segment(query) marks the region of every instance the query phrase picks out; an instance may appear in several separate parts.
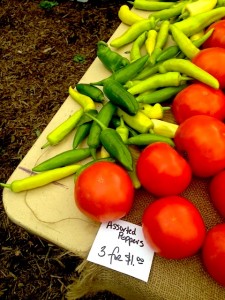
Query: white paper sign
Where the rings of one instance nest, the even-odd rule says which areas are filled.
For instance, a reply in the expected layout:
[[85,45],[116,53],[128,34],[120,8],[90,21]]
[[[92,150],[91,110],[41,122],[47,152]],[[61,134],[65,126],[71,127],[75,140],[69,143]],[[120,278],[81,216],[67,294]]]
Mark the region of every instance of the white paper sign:
[[118,271],[147,282],[149,275],[152,263],[154,252],[148,245],[145,240],[143,235],[141,226],[136,225],[126,221],[120,220],[104,223],[102,223],[97,234],[88,256],[87,260],[109,268]]

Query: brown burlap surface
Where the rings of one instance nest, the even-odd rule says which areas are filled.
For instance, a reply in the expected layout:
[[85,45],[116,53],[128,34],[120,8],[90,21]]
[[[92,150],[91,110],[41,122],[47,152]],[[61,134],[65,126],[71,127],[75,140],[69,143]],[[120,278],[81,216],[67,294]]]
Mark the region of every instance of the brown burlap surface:
[[[67,299],[72,300],[79,299],[80,297],[90,295],[100,291],[107,290],[125,299],[134,299],[143,300],[147,299],[160,300],[179,300],[183,299],[190,300],[217,300],[225,299],[225,288],[217,284],[207,273],[202,265],[200,252],[198,254],[190,258],[179,260],[168,260],[155,255],[150,273],[149,279],[147,283],[129,276],[89,262],[85,260],[80,265],[77,270],[80,275],[68,288]],[[192,201],[200,211],[204,219],[207,230],[216,224],[224,221],[217,213],[210,201],[208,193],[208,180],[202,180],[194,178],[189,187],[182,195]],[[149,203],[154,200],[149,194],[142,189],[136,191],[135,205],[132,210],[125,220],[141,225],[142,213]]]

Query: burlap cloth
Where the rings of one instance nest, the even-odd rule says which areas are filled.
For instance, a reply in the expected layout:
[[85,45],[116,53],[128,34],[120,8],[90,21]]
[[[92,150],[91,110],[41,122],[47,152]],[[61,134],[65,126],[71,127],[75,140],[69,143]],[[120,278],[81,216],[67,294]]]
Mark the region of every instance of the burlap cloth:
[[[207,273],[202,265],[200,252],[198,254],[188,259],[176,260],[168,260],[155,255],[150,273],[149,279],[147,283],[129,276],[98,265],[85,260],[78,266],[77,271],[79,276],[75,278],[73,283],[68,287],[67,298],[69,300],[78,299],[83,296],[89,296],[101,291],[107,290],[125,299],[132,299],[174,300],[188,299],[199,300],[217,300],[225,299],[225,288],[217,284]],[[224,220],[218,214],[210,202],[208,191],[208,180],[202,180],[194,178],[191,184],[188,188],[182,195],[192,201],[200,211],[205,221],[207,229]],[[149,194],[142,189],[136,191],[136,195],[134,207],[130,213],[125,219],[136,224],[141,225],[142,214],[147,205],[154,200]]]

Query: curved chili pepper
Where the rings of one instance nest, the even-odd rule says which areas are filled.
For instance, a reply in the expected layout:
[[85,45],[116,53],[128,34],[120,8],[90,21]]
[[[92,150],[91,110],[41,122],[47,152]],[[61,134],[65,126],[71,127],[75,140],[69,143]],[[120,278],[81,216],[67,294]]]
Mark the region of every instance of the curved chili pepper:
[[210,11],[193,16],[187,18],[179,22],[174,23],[177,27],[178,28],[183,31],[183,33],[187,35],[187,36],[191,36],[198,32],[207,27],[216,21],[222,19],[225,15],[225,7],[217,7],[219,8],[215,8]]
[[135,116],[131,116],[127,114],[127,113],[120,109],[118,109],[117,112],[118,116],[123,118],[126,124],[127,124],[132,128],[139,132],[140,133],[144,133],[148,132],[152,127],[153,129],[153,124],[151,120],[144,114],[139,110],[136,114]]
[[84,110],[85,111],[94,110],[96,109],[94,101],[89,97],[85,95],[80,93],[74,89],[70,86],[69,89],[69,94],[73,100],[77,102],[77,103],[81,105]]
[[139,108],[136,98],[128,92],[127,91],[118,81],[112,79],[108,79],[105,83],[103,87],[103,91],[110,101],[115,105],[121,108],[129,114],[134,116],[137,112]]
[[[172,45],[172,46],[165,48],[161,53],[156,59],[157,62],[163,61],[168,59],[176,57],[180,52],[181,50],[179,46],[177,45]],[[210,37],[214,30],[214,28],[212,28],[204,34],[204,35],[197,39],[192,41],[193,44],[198,48]]]
[[[129,89],[127,91],[133,95],[136,95],[142,93],[151,89],[154,89],[162,87],[171,86],[179,86],[183,82],[190,79],[190,78],[180,75],[182,74],[178,71],[173,71],[161,74],[159,73],[154,75],[142,81],[138,84],[135,85]],[[181,72],[185,74],[187,73],[183,72]]]
[[118,12],[118,16],[122,23],[126,24],[127,25],[131,25],[139,21],[144,20],[145,19],[132,11],[130,9],[128,5],[121,5]]
[[167,137],[162,136],[157,134],[151,133],[144,133],[137,135],[138,136],[128,138],[127,143],[128,144],[133,145],[144,146],[157,142],[164,142],[168,144],[173,147],[175,146],[175,145],[172,139]]
[[136,97],[136,100],[141,103],[145,103],[150,104],[160,103],[168,100],[172,98],[179,92],[186,87],[187,87],[187,84],[183,84],[179,86],[174,86],[162,88],[154,91],[149,92],[145,92],[140,94]]
[[157,57],[162,51],[164,47],[167,42],[169,35],[169,30],[170,22],[167,20],[163,20],[161,24],[156,38],[156,42],[155,47],[151,56],[150,57],[150,62],[154,65]]
[[208,85],[216,89],[220,88],[219,87],[219,83],[217,79],[207,72],[200,68],[190,61],[188,60],[182,59],[172,58],[161,63],[159,67],[159,72],[162,73],[173,71],[182,73]]
[[172,36],[174,40],[180,49],[186,56],[187,58],[191,59],[199,53],[200,51],[194,44],[180,29],[175,26],[177,25],[170,25],[170,30],[172,34]]
[[104,100],[104,95],[102,91],[98,87],[88,84],[83,83],[79,83],[77,84],[76,85],[76,89],[78,92],[91,98],[93,101],[102,103]]
[[[92,124],[87,140],[87,144],[89,147],[91,151],[93,158],[96,158],[96,151],[97,149],[100,145],[100,138],[101,128],[98,124],[98,123],[94,121]],[[112,117],[116,111],[117,107],[111,102],[109,101],[101,108],[97,116],[96,117],[98,120],[106,126],[108,126],[110,121],[111,121]],[[93,119],[93,115],[92,117],[89,113],[88,116],[92,119]]]
[[81,108],[70,116],[68,119],[63,122],[51,132],[47,135],[47,143],[42,146],[41,149],[43,149],[49,146],[50,145],[52,146],[57,144],[65,138],[77,125],[84,112],[85,111]]
[[152,19],[145,19],[147,20],[142,20],[131,25],[121,36],[117,37],[110,42],[110,46],[117,48],[121,48],[121,47],[131,43],[132,42],[136,39],[144,32],[154,28],[155,27],[155,23],[153,26],[153,22]]
[[9,184],[0,183],[0,186],[5,188],[9,188],[12,192],[16,192],[15,193],[29,190],[43,186],[69,176],[75,173],[75,172],[82,166],[78,164],[76,165],[72,165],[54,169],[55,170],[50,170],[36,174],[26,178],[18,180],[16,180]]
[[[73,144],[73,149],[77,148],[83,140],[87,137],[90,132],[91,127],[93,122],[93,120],[88,117],[89,116],[83,115],[77,125],[76,131],[74,136],[72,146]],[[95,116],[97,116],[98,112],[97,110],[90,110],[89,113]]]
[[132,44],[130,52],[130,60],[133,61],[134,61],[142,57],[141,51],[142,47],[145,43],[147,36],[147,31],[144,31],[141,35],[137,37],[137,38]]
[[100,81],[91,83],[93,85],[98,85],[103,86],[105,82],[109,79],[111,79],[115,80],[123,85],[124,84],[129,80],[130,80],[137,76],[141,71],[145,65],[148,60],[149,56],[150,55],[144,55],[144,56],[138,59],[126,66],[120,69],[119,70],[108,77]]
[[169,8],[159,10],[159,11],[154,12],[149,16],[155,17],[155,19],[164,20],[169,20],[171,18],[176,17],[180,15],[184,7],[188,1],[182,1],[181,3],[175,4]]
[[122,68],[130,63],[129,60],[118,53],[110,49],[110,48],[107,43],[106,43],[103,41],[99,41],[97,44],[97,56],[106,68],[113,73]]
[[56,168],[63,167],[69,165],[74,164],[84,159],[89,157],[91,155],[90,150],[89,148],[79,148],[81,149],[76,149],[68,150],[64,152],[60,153],[55,156],[48,159],[39,164],[32,169],[32,171],[37,172],[41,172],[54,169]]
[[131,154],[128,147],[125,145],[121,137],[117,131],[111,128],[106,127],[105,125],[96,118],[90,115],[91,118],[101,127],[100,140],[102,144],[109,154],[123,165],[127,170],[132,171],[133,169],[133,162]]
[[127,2],[131,4],[135,7],[134,8],[143,10],[152,11],[159,11],[163,9],[167,9],[173,6],[174,4],[174,2],[153,1],[139,0],[135,0],[133,1],[129,1]]

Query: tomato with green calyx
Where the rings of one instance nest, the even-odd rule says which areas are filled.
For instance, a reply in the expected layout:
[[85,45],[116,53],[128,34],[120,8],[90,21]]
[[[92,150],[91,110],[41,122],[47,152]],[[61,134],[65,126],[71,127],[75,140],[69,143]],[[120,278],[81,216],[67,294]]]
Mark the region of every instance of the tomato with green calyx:
[[122,218],[123,217],[128,214],[132,206],[134,198],[134,186],[127,172],[120,166],[112,162],[96,162],[83,170],[76,180],[74,192],[76,205],[83,213],[92,219],[99,222],[106,222]]
[[155,142],[155,143],[148,145],[141,153],[137,161],[136,169],[138,178],[142,186],[149,192],[155,196],[159,197],[164,196],[175,195],[179,194],[185,190],[191,182],[192,176],[191,168],[183,157],[172,147],[166,143],[162,142]]
[[202,46],[202,48],[217,47],[225,48],[225,20],[220,20],[212,24],[208,27],[206,32],[211,31],[209,30],[214,29],[213,32],[210,37],[206,40]]
[[172,103],[172,112],[174,116],[177,123],[180,124],[188,118],[195,115],[208,115],[216,118],[222,121],[225,119],[225,94],[220,89],[216,90],[202,83],[193,83],[185,88],[176,95]]
[[180,153],[184,153],[187,158],[188,162],[191,167],[193,174],[199,177],[206,178],[214,175],[225,168],[225,124],[219,120],[213,117],[201,115],[196,115],[198,116],[193,116],[187,119],[182,123],[179,126],[175,134],[174,140],[176,148]]
[[220,223],[222,224],[218,224],[209,230],[206,236],[202,249],[202,258],[203,264],[209,274],[216,282],[225,287],[225,223]]
[[217,210],[221,216],[225,218],[225,169],[214,176],[211,180],[209,186],[209,191],[211,200],[214,206]]
[[193,63],[210,74],[214,77],[219,81],[220,88],[223,89],[225,88],[225,68],[223,67],[225,64],[225,49],[223,48],[217,47],[213,47],[211,48],[207,48],[200,51],[192,60]]
[[192,256],[198,252],[202,245],[205,237],[206,231],[204,222],[198,209],[186,198],[178,196],[169,196],[156,200],[148,206],[144,212],[142,220],[142,227],[144,236],[147,242],[154,251],[161,256],[170,259],[180,259]]

